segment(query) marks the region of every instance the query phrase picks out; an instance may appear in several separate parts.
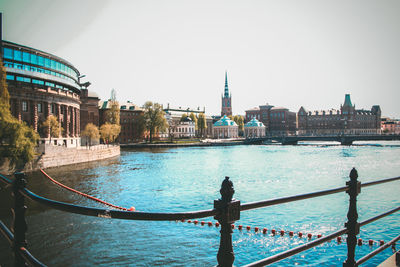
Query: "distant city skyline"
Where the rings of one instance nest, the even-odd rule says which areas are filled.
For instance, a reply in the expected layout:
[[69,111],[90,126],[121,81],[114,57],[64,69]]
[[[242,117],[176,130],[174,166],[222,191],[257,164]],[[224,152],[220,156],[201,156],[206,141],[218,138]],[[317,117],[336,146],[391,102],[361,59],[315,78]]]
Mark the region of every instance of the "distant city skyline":
[[228,74],[233,114],[244,114],[245,110],[268,103],[275,106],[283,106],[296,113],[302,105],[309,110],[323,110],[340,107],[344,100],[344,94],[350,94],[355,107],[369,109],[374,105],[380,105],[383,116],[400,118],[400,109],[397,102],[400,97],[400,2],[395,0],[345,1],[296,0],[278,1],[151,1],[121,1],[89,0],[85,1],[35,0],[0,0],[0,10],[3,14],[3,39],[52,53],[69,61],[84,75],[83,81],[91,81],[90,90],[96,92],[104,101],[110,97],[112,88],[116,89],[118,101],[130,100],[141,107],[148,100],[172,107],[203,109],[210,115],[219,115],[221,110],[221,96],[224,92],[225,70]]

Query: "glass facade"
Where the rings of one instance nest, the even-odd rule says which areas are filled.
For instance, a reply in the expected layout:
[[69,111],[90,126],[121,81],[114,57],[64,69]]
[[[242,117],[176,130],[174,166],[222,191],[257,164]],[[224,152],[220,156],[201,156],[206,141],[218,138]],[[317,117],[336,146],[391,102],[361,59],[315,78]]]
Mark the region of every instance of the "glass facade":
[[[43,73],[64,79],[70,83],[75,84],[75,88],[79,88],[78,81],[78,74],[75,70],[61,62],[42,56],[33,53],[7,47],[3,47],[3,56],[4,58],[3,63],[5,67],[34,72]],[[19,76],[7,75],[7,80],[13,80],[27,82],[31,82],[38,85],[44,85],[58,88],[68,90],[67,88],[55,83],[46,81],[47,80],[32,79],[25,77]]]

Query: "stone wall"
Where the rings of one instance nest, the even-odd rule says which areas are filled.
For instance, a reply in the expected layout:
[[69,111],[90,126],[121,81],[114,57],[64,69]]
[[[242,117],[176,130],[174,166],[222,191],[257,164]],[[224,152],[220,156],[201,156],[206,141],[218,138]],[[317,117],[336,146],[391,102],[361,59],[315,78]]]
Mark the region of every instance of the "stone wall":
[[54,146],[50,147],[46,147],[45,154],[40,155],[37,162],[37,168],[45,169],[46,168],[55,167],[80,163],[104,159],[114,157],[120,155],[120,146],[115,146],[98,145],[88,148],[84,147],[76,148],[69,148]]
[[[120,155],[120,147],[112,145],[98,145],[88,148],[84,147],[74,148],[68,148],[61,146],[47,146],[43,147],[45,152],[43,152],[37,156],[34,160],[26,165],[23,172],[27,172],[34,171],[39,169],[43,169],[87,162],[106,159],[108,158],[115,157]],[[0,164],[0,173],[5,174],[12,174],[15,170],[8,168],[9,164],[8,159],[1,159]]]

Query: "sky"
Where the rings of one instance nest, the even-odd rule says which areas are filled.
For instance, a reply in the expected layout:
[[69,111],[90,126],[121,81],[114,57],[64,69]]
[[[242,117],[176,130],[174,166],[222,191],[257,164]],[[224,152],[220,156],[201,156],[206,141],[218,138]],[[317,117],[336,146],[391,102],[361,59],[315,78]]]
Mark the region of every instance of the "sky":
[[400,118],[400,0],[204,0],[200,1],[182,0],[20,0],[0,0],[0,10],[3,14],[3,39],[51,53],[71,62],[86,77],[82,80],[91,82],[90,90],[96,92],[103,101],[110,98],[111,90],[115,88],[119,102],[128,100],[140,106],[150,100],[174,108],[206,109],[208,115],[219,115],[221,110],[221,96],[224,92],[225,72],[227,70],[233,113],[244,115],[245,110],[268,103],[275,106],[282,106],[297,112],[302,105],[308,110],[339,109],[347,93],[358,109],[369,109],[374,105],[380,105],[383,116]]

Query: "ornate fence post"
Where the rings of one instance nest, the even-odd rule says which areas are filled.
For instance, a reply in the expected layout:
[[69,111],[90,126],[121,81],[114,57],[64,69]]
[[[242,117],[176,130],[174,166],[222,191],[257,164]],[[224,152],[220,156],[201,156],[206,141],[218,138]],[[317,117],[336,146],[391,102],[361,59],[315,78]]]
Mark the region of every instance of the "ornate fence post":
[[13,183],[14,209],[13,207],[13,225],[14,241],[13,248],[14,252],[15,266],[25,266],[25,261],[20,255],[19,251],[21,247],[26,247],[27,245],[25,234],[27,230],[27,225],[25,219],[25,212],[27,208],[25,205],[25,200],[23,195],[19,191],[20,189],[24,189],[26,184],[25,175],[24,173],[14,173],[15,179]]
[[348,251],[346,260],[343,264],[344,267],[355,266],[355,249],[357,241],[357,236],[359,232],[360,227],[358,221],[357,223],[358,216],[356,203],[357,199],[357,195],[361,192],[361,183],[357,180],[358,174],[355,168],[353,168],[350,173],[350,181],[345,183],[350,187],[346,192],[349,194],[350,198],[349,205],[349,209],[347,214],[348,222],[345,223],[345,227],[348,229],[347,246]]
[[231,224],[240,219],[240,201],[232,199],[234,192],[233,183],[229,179],[229,177],[225,177],[225,179],[222,183],[220,191],[222,198],[214,201],[214,208],[218,210],[219,214],[214,218],[220,223],[221,227],[220,233],[221,233],[219,250],[217,256],[218,266],[221,267],[232,266],[234,261],[234,254],[232,244],[232,229]]

